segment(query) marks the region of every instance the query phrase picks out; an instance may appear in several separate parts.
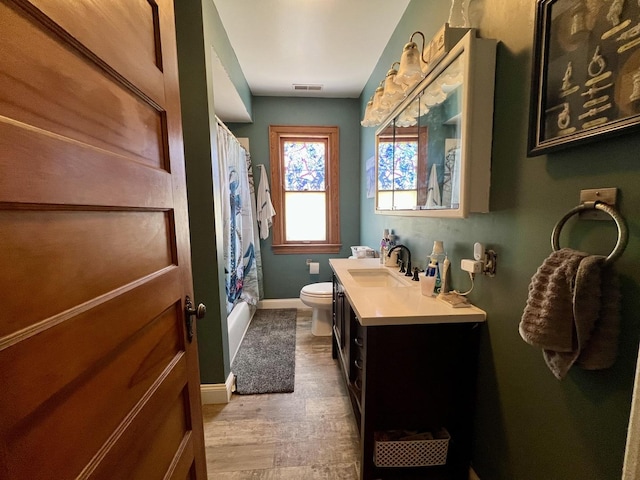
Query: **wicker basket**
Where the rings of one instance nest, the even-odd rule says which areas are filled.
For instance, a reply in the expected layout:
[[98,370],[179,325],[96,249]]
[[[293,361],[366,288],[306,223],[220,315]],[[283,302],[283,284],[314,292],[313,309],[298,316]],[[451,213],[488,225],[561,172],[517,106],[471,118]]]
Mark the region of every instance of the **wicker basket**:
[[442,465],[446,464],[450,435],[444,428],[433,433],[433,439],[425,440],[401,440],[393,441],[377,440],[384,435],[375,433],[374,464],[378,467],[409,467]]

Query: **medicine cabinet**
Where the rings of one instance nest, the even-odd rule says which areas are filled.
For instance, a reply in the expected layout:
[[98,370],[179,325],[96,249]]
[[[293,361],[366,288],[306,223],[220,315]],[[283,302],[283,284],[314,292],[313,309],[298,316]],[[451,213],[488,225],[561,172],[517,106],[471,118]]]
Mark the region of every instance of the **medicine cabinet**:
[[478,38],[475,30],[470,30],[427,75],[405,100],[393,111],[376,132],[375,208],[377,214],[465,218],[471,212],[487,212],[489,208],[489,196],[493,114],[496,41]]

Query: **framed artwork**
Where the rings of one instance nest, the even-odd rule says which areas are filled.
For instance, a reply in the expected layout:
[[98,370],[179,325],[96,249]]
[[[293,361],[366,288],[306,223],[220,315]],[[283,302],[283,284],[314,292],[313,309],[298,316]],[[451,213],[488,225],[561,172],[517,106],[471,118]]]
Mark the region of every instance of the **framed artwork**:
[[537,0],[533,61],[528,156],[534,156],[624,133],[640,126],[640,7],[637,0]]

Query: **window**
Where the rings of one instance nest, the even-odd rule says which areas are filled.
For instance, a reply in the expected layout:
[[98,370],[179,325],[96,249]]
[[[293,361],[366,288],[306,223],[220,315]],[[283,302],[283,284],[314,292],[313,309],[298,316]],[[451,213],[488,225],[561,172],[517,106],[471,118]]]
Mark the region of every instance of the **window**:
[[338,253],[341,247],[340,238],[339,199],[339,146],[338,127],[288,126],[270,126],[270,157],[272,202],[277,213],[273,219],[273,237],[272,248],[275,253]]
[[427,193],[426,183],[427,131],[426,127],[412,127],[397,129],[391,127],[377,136],[377,162],[378,202],[377,207],[384,210],[397,209],[412,209],[416,205],[421,205],[425,204]]

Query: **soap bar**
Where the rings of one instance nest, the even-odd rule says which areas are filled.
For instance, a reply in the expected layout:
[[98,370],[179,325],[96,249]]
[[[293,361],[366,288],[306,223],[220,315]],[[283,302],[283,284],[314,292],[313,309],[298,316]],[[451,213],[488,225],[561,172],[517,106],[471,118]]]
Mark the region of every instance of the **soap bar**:
[[450,306],[454,308],[462,308],[471,307],[471,305],[468,301],[466,297],[455,293],[447,293],[445,294],[440,294],[437,298]]

